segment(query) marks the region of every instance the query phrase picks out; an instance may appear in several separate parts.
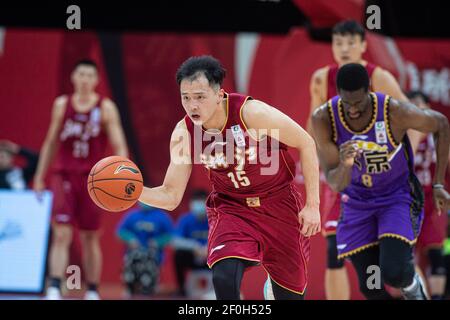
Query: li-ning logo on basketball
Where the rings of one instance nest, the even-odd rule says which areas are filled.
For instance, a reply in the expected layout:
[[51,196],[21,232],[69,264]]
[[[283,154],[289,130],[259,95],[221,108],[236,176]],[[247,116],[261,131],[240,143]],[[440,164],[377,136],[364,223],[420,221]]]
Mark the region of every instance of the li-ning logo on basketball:
[[119,165],[121,166],[118,166],[116,170],[115,169],[114,174],[118,174],[120,172],[124,170],[127,170],[131,172],[131,173],[138,174],[139,172],[139,171],[132,167],[123,165]]
[[135,185],[132,183],[128,183],[125,187],[125,192],[129,195],[131,195],[135,190]]

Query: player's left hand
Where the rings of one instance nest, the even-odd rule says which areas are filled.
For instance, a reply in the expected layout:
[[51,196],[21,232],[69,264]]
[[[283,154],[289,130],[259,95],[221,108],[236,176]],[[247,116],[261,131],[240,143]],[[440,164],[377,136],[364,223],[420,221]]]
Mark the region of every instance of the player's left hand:
[[309,237],[321,231],[321,222],[319,208],[306,205],[299,213],[299,221],[302,228],[301,232],[305,237]]
[[437,189],[433,189],[433,195],[435,204],[435,208],[436,208],[439,215],[440,215],[442,211],[447,212],[450,208],[450,194],[443,188],[439,188]]

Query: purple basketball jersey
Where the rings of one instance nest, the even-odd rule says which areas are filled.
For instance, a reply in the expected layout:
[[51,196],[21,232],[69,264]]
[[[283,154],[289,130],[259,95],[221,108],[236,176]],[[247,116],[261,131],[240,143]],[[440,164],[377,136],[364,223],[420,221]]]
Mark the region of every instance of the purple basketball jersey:
[[358,132],[351,129],[344,119],[343,107],[339,96],[333,97],[328,103],[328,108],[332,122],[334,142],[339,146],[352,139],[363,152],[356,160],[353,166],[351,183],[341,192],[342,198],[341,206],[342,210],[336,233],[337,239],[338,258],[343,258],[378,244],[379,239],[386,237],[393,237],[406,242],[411,245],[415,243],[421,227],[423,198],[420,185],[413,172],[413,156],[407,135],[400,143],[394,140],[391,131],[389,121],[389,101],[390,97],[380,93],[370,92],[373,105],[373,117],[366,128]]
[[352,130],[345,120],[343,108],[340,97],[336,96],[329,100],[328,106],[333,126],[333,138],[338,147],[349,140],[354,140],[358,147],[363,150],[361,156],[356,158],[352,171],[352,179],[350,184],[341,192],[349,197],[349,201],[353,199],[364,200],[373,200],[377,198],[384,198],[401,194],[410,194],[411,191],[408,178],[410,173],[409,163],[412,159],[411,147],[407,144],[395,142],[391,132],[389,121],[389,96],[380,93],[370,92],[374,109],[373,116],[368,126],[360,132]]

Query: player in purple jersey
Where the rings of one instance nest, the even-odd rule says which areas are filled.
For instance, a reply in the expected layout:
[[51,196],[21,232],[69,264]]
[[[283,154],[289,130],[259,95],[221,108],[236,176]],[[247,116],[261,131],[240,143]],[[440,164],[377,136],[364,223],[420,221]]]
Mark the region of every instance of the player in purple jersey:
[[330,186],[336,191],[341,193],[342,203],[342,212],[337,231],[338,258],[350,257],[358,275],[361,292],[369,299],[387,299],[392,298],[384,288],[384,283],[396,288],[400,288],[405,299],[427,299],[424,286],[414,267],[412,248],[416,241],[421,226],[423,203],[423,194],[420,184],[414,174],[412,152],[406,131],[412,129],[427,133],[433,133],[437,152],[437,162],[435,175],[433,181],[433,195],[438,208],[446,213],[450,200],[450,196],[444,188],[444,178],[448,159],[450,130],[447,118],[438,112],[431,110],[422,110],[410,103],[397,101],[383,94],[368,91],[369,79],[366,69],[358,64],[347,64],[340,68],[337,75],[338,96],[334,97],[314,112],[312,120],[320,160]]

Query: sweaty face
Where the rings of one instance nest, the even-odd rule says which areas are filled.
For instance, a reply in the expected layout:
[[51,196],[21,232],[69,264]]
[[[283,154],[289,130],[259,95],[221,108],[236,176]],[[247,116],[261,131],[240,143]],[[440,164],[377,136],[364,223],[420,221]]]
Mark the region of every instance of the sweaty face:
[[193,80],[189,79],[183,79],[180,84],[180,89],[182,104],[187,114],[196,125],[202,125],[211,119],[223,99],[223,89],[214,88],[210,86],[209,82],[203,74]]
[[356,35],[346,34],[343,35],[339,34],[332,34],[332,49],[333,55],[335,60],[340,66],[349,63],[358,63],[362,60],[362,56],[366,49],[366,42],[362,40],[360,35]]
[[368,109],[370,105],[370,98],[368,92],[361,88],[361,89],[354,91],[339,90],[339,95],[341,98],[344,113],[346,114],[348,118],[352,120],[356,120],[360,118]]
[[90,92],[94,91],[98,83],[98,75],[97,70],[95,67],[87,65],[80,65],[72,72],[72,82],[76,92]]
[[13,163],[13,159],[10,153],[4,150],[0,150],[0,170],[3,170],[11,168]]

